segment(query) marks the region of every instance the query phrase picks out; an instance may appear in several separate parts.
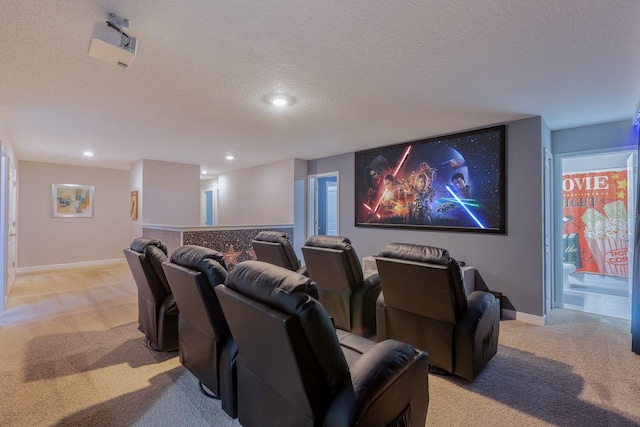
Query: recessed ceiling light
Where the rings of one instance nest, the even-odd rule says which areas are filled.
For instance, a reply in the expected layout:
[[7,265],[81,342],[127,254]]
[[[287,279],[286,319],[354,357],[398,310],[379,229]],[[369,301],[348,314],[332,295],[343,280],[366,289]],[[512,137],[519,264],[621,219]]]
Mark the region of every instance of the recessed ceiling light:
[[268,95],[263,98],[264,101],[269,104],[278,107],[283,107],[293,105],[297,100],[293,97],[288,95],[282,94],[271,94],[273,95]]
[[83,152],[83,155],[87,157],[93,157],[94,155],[94,153],[90,151],[87,151]]
[[206,175],[207,173],[207,171],[206,170],[202,170],[202,174]]
[[233,160],[234,158],[234,156],[232,155],[227,155],[226,158],[228,160]]
[[271,99],[271,103],[276,106],[284,106],[288,105],[288,100],[282,97],[275,97]]

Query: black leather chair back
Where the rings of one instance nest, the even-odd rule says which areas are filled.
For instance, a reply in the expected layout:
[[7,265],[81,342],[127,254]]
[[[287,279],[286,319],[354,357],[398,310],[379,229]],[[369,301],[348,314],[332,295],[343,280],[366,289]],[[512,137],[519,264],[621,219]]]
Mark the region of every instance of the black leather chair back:
[[376,311],[378,340],[392,338],[412,345],[429,353],[430,364],[444,371],[472,380],[497,352],[500,314],[499,301],[489,292],[474,291],[467,298],[460,266],[445,249],[413,244],[394,243],[386,246],[376,258],[381,290]]
[[239,422],[246,426],[270,425],[304,427],[319,426],[383,425],[388,426],[424,426],[428,400],[428,388],[426,372],[426,354],[417,352],[407,344],[389,341],[377,344],[358,336],[345,338],[351,348],[358,348],[358,339],[365,341],[367,351],[350,368],[331,321],[323,307],[317,300],[317,285],[308,278],[280,267],[258,261],[245,261],[234,268],[224,284],[215,288],[238,346],[238,378]]
[[162,269],[162,263],[167,261],[167,248],[161,241],[142,237],[133,240],[129,248],[124,250],[125,255],[130,267],[139,292],[143,294],[147,299],[156,303],[160,303],[167,294],[171,292],[165,275]]
[[226,264],[223,254],[212,249],[190,245],[184,245],[176,249],[171,255],[170,261],[162,264],[180,311],[179,322],[179,351],[181,363],[198,378],[201,383],[222,400],[223,409],[234,417],[236,412],[235,373],[235,359],[237,351],[226,320],[214,289],[218,284],[223,284],[227,276]]
[[293,271],[297,271],[301,266],[293,248],[285,233],[274,231],[261,231],[252,241],[252,246],[257,260],[280,266]]
[[338,388],[349,376],[348,366],[341,350],[332,323],[321,305],[313,296],[317,296],[317,288],[311,279],[298,274],[282,273],[283,268],[259,261],[245,261],[234,268],[224,286],[217,291],[231,327],[234,332],[239,350],[238,375],[240,406],[260,408],[265,412],[252,414],[240,412],[240,422],[244,425],[256,425],[277,419],[280,425],[304,425],[303,420],[321,419]]
[[138,290],[138,312],[139,330],[144,333],[151,346],[161,351],[170,351],[178,348],[177,327],[178,311],[161,264],[167,260],[167,248],[162,242],[158,240],[141,237],[133,240],[129,248],[124,248],[124,253]]
[[[467,307],[467,299],[461,270],[457,261],[450,257],[446,249],[410,244],[390,244],[375,258],[381,283],[384,283],[384,296],[386,304],[393,307],[400,307],[404,310],[420,316],[431,318],[448,323],[455,324]],[[427,294],[428,298],[418,297]]]
[[341,236],[333,236],[317,235],[310,237],[302,248],[308,274],[318,285],[320,300],[338,328],[364,335],[372,335],[375,331],[375,300],[379,291],[378,283],[365,285],[361,263],[349,239]]

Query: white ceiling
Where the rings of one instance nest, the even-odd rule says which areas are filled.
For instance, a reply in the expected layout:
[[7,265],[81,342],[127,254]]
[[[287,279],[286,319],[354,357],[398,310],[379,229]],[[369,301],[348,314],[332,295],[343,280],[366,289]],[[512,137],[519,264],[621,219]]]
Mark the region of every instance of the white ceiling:
[[[540,115],[552,130],[632,118],[640,100],[640,0],[628,0],[259,0],[210,1],[204,0],[58,0],[3,0],[0,15],[0,111],[19,160],[129,169],[130,164],[143,158],[203,165],[213,174],[291,158],[312,159]],[[138,55],[127,70],[88,57],[89,41],[95,22],[104,21],[110,11],[131,20],[127,32],[138,39]],[[298,101],[284,110],[268,106],[261,98],[272,93],[287,93]],[[90,160],[80,154],[88,148],[96,155]],[[232,163],[223,159],[228,152],[237,157]]]

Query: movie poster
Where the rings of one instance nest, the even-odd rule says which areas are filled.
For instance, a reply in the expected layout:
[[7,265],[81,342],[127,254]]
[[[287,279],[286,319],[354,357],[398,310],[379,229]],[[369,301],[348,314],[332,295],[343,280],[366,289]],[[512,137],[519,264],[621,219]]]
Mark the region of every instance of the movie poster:
[[370,225],[436,228],[482,231],[504,232],[505,222],[504,192],[504,127],[498,127],[481,131],[449,136],[437,140],[421,141],[356,153],[356,225]]
[[564,249],[563,262],[576,265],[576,272],[581,272],[628,277],[628,218],[627,195],[627,169],[617,169],[615,170],[563,174],[563,243]]

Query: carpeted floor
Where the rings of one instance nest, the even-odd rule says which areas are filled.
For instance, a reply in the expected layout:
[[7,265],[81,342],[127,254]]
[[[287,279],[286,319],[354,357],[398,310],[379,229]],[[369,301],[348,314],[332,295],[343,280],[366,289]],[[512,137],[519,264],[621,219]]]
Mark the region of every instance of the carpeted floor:
[[[137,292],[126,263],[106,267],[61,270],[19,275],[9,298],[7,310],[0,313],[0,383],[2,390],[0,401],[0,426],[239,426],[237,420],[231,420],[221,409],[218,401],[206,398],[198,390],[197,379],[180,365],[177,352],[159,353],[146,348],[143,336],[137,329]],[[516,321],[501,321],[499,352],[472,384],[452,377],[429,376],[430,400],[426,425],[434,426],[640,426],[640,357],[630,351],[629,321],[592,315],[566,310],[554,310],[547,326],[535,326]]]

